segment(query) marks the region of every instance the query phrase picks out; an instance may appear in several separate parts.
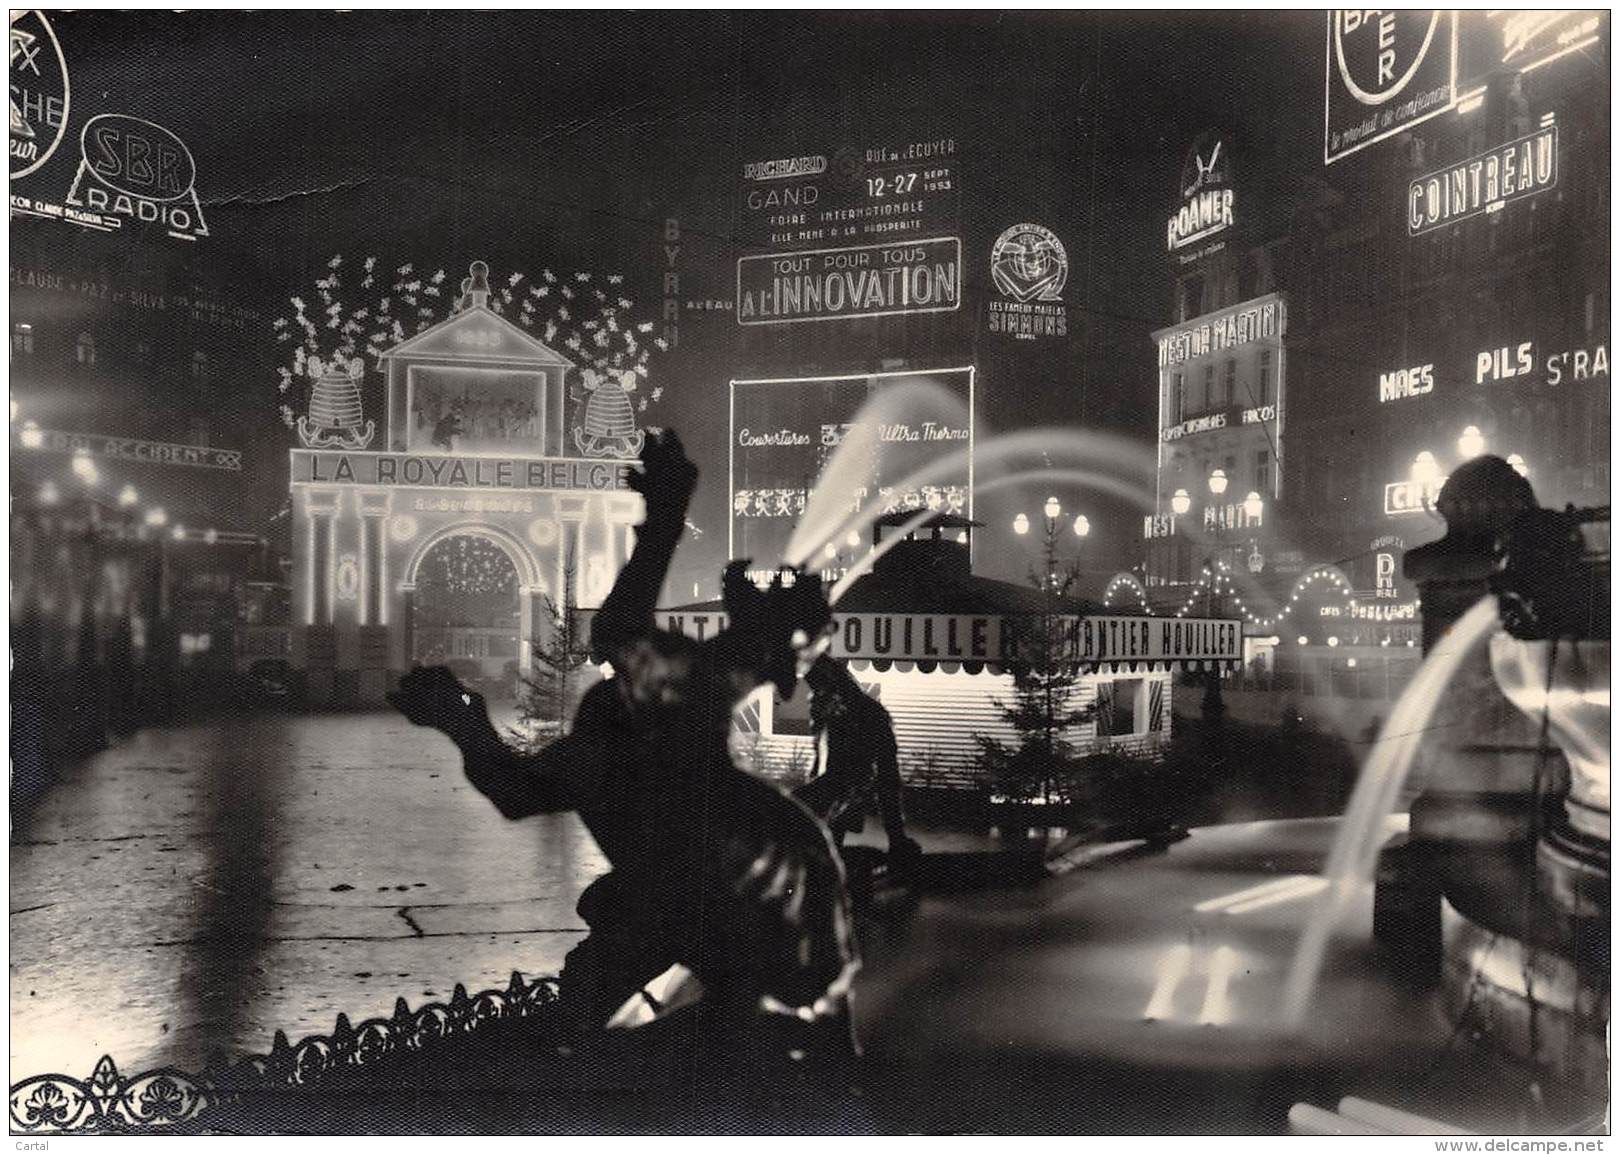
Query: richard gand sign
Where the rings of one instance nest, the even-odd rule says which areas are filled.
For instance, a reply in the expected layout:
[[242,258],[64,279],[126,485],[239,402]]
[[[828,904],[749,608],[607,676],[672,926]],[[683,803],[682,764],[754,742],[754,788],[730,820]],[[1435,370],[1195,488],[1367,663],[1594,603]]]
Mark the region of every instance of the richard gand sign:
[[[1020,661],[1021,640],[1030,638],[1042,627],[1039,616],[882,613],[837,614],[832,625],[830,655],[837,659],[916,661],[977,661],[1008,663]],[[1062,646],[1060,660],[1086,666],[1120,663],[1177,664],[1240,661],[1242,654],[1241,623],[1234,619],[1096,615],[1061,618]],[[726,616],[720,612],[666,611],[658,615],[664,628],[700,639],[712,636],[726,627]]]
[[1324,163],[1332,163],[1453,108],[1456,101],[1457,47],[1457,15],[1451,10],[1332,10],[1327,13]]

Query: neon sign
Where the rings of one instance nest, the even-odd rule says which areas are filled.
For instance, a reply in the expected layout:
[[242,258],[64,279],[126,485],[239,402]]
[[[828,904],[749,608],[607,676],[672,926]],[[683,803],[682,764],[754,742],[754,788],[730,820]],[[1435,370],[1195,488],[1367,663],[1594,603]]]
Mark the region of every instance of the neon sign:
[[990,331],[1003,333],[1023,341],[1045,336],[1065,336],[1067,332],[1066,310],[1061,302],[1061,292],[1068,276],[1068,259],[1062,242],[1052,231],[1034,223],[1016,224],[1003,232],[993,246],[991,257],[992,280],[1001,294],[1011,300],[991,300],[987,306],[987,324]]
[[[832,625],[829,654],[836,659],[1017,661],[1023,639],[1033,639],[1037,623],[1016,616],[984,615],[859,613],[837,615]],[[1077,663],[1128,662],[1236,661],[1241,657],[1242,637],[1238,620],[1109,615],[1092,617],[1064,616],[1059,621],[1061,659]],[[727,620],[723,613],[665,613],[661,614],[665,629],[700,639],[725,628]]]
[[70,103],[70,85],[61,46],[43,11],[37,10],[13,10],[9,27],[10,119],[9,144],[10,174],[13,179],[32,173],[49,160],[65,135]]
[[1480,351],[1475,358],[1475,385],[1500,381],[1531,374],[1534,361],[1534,342],[1526,341],[1515,346],[1508,346]]
[[1324,163],[1330,164],[1451,109],[1456,103],[1457,14],[1442,10],[1331,10],[1327,15]]
[[1502,10],[1487,13],[1487,19],[1499,21],[1502,38],[1501,63],[1526,73],[1596,42],[1600,39],[1601,16],[1595,12],[1575,10]]
[[1433,506],[1446,479],[1442,477],[1429,482],[1409,480],[1386,484],[1384,495],[1384,511],[1387,516],[1398,516],[1428,512]]
[[1433,362],[1380,374],[1379,383],[1379,402],[1386,403],[1397,400],[1425,395],[1433,391],[1434,381]]
[[241,450],[151,441],[97,434],[80,433],[46,429],[29,430],[30,442],[37,436],[37,443],[24,442],[24,447],[46,451],[83,453],[106,458],[156,464],[203,467],[231,471],[240,471],[242,467]]
[[961,271],[961,238],[938,237],[900,244],[880,244],[741,257],[737,263],[737,319],[741,326],[856,319],[957,310],[960,305]]
[[1161,439],[1167,442],[1177,440],[1189,435],[1220,429],[1226,426],[1226,414],[1217,413],[1185,421],[1175,426],[1165,428],[1161,433]]
[[[730,506],[727,545],[729,556],[765,560],[783,557],[797,522],[810,507],[812,484],[850,513],[883,514],[925,509],[972,517],[974,372],[971,366],[822,376],[735,380],[731,382],[728,488]],[[839,461],[836,474],[826,471],[848,438],[865,447],[857,460]],[[872,398],[894,397],[894,403],[881,407],[882,420],[869,420],[863,410]],[[862,548],[841,534],[827,544],[846,555]]]
[[1233,205],[1234,191],[1231,185],[1230,169],[1224,141],[1216,138],[1211,146],[1206,138],[1200,138],[1189,152],[1181,177],[1181,202],[1176,212],[1169,219],[1167,229],[1167,248],[1172,252],[1206,239],[1226,230],[1234,224]]
[[499,458],[302,450],[291,450],[292,484],[387,486],[422,486],[454,489],[569,490],[606,491],[628,489],[629,463],[565,458]]
[[1201,320],[1155,334],[1161,368],[1173,367],[1191,359],[1236,348],[1254,341],[1280,338],[1286,332],[1286,309],[1280,296],[1275,294],[1240,304]]
[[1549,190],[1557,185],[1557,126],[1552,124],[1493,149],[1411,181],[1407,201],[1409,235],[1417,235],[1460,221],[1501,210],[1506,204]]
[[1576,381],[1583,381],[1596,376],[1607,376],[1609,372],[1609,362],[1606,344],[1601,344],[1592,349],[1581,348],[1563,351],[1549,355],[1546,362],[1547,383],[1554,386],[1559,385],[1567,372]]
[[172,238],[195,240],[209,235],[195,187],[196,165],[188,148],[173,132],[152,122],[122,114],[102,114],[88,120],[81,133],[81,161],[65,204],[99,215],[101,228],[119,228],[125,220],[162,224]]

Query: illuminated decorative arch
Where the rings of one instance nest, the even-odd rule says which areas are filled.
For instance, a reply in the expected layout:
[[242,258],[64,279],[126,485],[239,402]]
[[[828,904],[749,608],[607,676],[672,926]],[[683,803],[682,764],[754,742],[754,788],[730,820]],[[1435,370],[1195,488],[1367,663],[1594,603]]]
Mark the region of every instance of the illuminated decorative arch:
[[1335,565],[1328,563],[1323,563],[1311,567],[1296,581],[1290,592],[1291,599],[1301,594],[1310,586],[1324,580],[1329,582],[1348,598],[1352,594],[1353,587],[1347,575]]
[[500,547],[513,563],[522,591],[545,591],[549,588],[542,577],[540,565],[520,537],[503,528],[483,523],[460,523],[443,527],[428,535],[420,541],[406,565],[400,584],[402,589],[415,589],[419,568],[430,551],[437,545],[452,538],[463,536],[481,537]]
[[1132,591],[1143,612],[1150,612],[1150,605],[1146,589],[1138,577],[1131,572],[1121,572],[1115,574],[1108,582],[1102,599],[1104,607],[1112,608],[1114,596],[1125,588]]

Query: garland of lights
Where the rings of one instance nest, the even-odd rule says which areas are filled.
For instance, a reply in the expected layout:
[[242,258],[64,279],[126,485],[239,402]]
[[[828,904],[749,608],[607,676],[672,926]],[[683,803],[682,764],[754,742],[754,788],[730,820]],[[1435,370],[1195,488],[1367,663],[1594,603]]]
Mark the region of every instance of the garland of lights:
[[1123,585],[1131,589],[1134,593],[1142,612],[1146,614],[1151,614],[1151,607],[1140,581],[1131,574],[1119,574],[1113,578],[1105,589],[1103,599],[1104,608],[1112,608],[1112,600],[1118,588]]
[[[362,304],[344,300],[343,256],[331,257],[327,274],[314,282],[320,306],[314,308],[301,296],[289,297],[294,315],[275,318],[273,325],[279,341],[292,344],[291,364],[279,367],[278,394],[284,398],[306,372],[310,357],[343,364],[363,353],[372,359],[449,316],[459,295],[445,284],[447,274],[442,268],[427,276],[417,275],[411,262],[399,266],[385,292],[387,274],[378,273],[376,256],[364,257],[357,286]],[[652,320],[636,320],[634,302],[624,295],[622,274],[599,276],[585,270],[562,277],[546,267],[536,279],[523,272],[509,273],[503,286],[492,290],[486,307],[536,334],[545,344],[561,346],[578,366],[615,379],[632,373],[642,380],[649,376],[648,361],[654,351],[668,351],[669,343]],[[298,417],[287,400],[280,401],[280,418],[291,429]],[[664,389],[660,385],[636,402],[639,412],[660,399]]]
[[[1220,572],[1212,571],[1209,566],[1202,567],[1200,578],[1182,606],[1174,615],[1183,618],[1206,591],[1229,596],[1247,622],[1259,630],[1269,632],[1291,614],[1300,597],[1319,581],[1327,581],[1334,590],[1345,598],[1348,608],[1353,611],[1358,605],[1349,581],[1335,565],[1320,565],[1305,573],[1294,585],[1289,595],[1288,603],[1269,616],[1262,617],[1247,607],[1232,580],[1227,562],[1217,562]],[[1421,609],[1421,598],[1413,602],[1415,609]],[[1387,637],[1381,644],[1389,645]]]
[[[121,485],[103,473],[88,453],[81,449],[72,454],[70,469],[73,479],[60,485],[52,478],[45,479],[35,492],[38,506],[51,508],[71,499],[76,486],[92,498],[124,512],[135,524],[137,536],[144,539],[149,531],[176,541],[197,542],[208,545],[237,545],[263,543],[262,536],[235,531],[221,531],[215,528],[197,529],[169,523],[167,512],[162,506],[141,502],[133,485],[127,482]],[[34,448],[23,438],[23,448]]]
[[510,594],[515,592],[516,575],[507,554],[499,547],[483,538],[470,535],[459,535],[441,543],[432,550],[433,567],[438,573],[437,582],[458,595]]

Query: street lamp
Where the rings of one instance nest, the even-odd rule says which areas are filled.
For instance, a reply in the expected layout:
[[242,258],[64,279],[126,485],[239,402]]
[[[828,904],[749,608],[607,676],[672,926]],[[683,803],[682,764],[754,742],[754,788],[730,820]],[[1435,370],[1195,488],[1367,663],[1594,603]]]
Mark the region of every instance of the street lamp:
[[53,481],[46,481],[41,486],[39,492],[39,500],[41,504],[49,506],[56,504],[59,499],[59,489]]
[[1263,510],[1263,500],[1257,491],[1250,491],[1245,498],[1243,505],[1245,516],[1250,522],[1257,521],[1261,518]]
[[99,474],[94,462],[87,453],[80,451],[74,454],[71,463],[72,470],[77,477],[87,485],[93,486],[98,479]]
[[1528,467],[1521,455],[1515,453],[1508,456],[1507,463],[1521,476],[1528,477]]
[[1228,479],[1224,469],[1218,468],[1210,474],[1208,485],[1212,494],[1218,497],[1224,494],[1228,486]]
[[165,510],[160,506],[148,511],[144,520],[147,525],[158,527],[164,526],[167,522],[167,515]]
[[1457,443],[1458,452],[1464,460],[1471,460],[1485,453],[1485,440],[1477,426],[1469,425],[1464,430]]
[[19,436],[20,442],[24,448],[37,449],[43,445],[43,431],[31,420],[25,421]]
[[1174,513],[1178,516],[1183,516],[1189,512],[1191,504],[1191,498],[1186,489],[1182,488],[1175,491],[1171,500],[1171,506]]
[[138,500],[138,494],[134,486],[126,483],[122,488],[118,496],[118,502],[120,507],[127,508],[135,505]]
[[1432,485],[1440,476],[1439,466],[1432,452],[1425,450],[1417,454],[1410,471],[1411,479],[1425,485]]
[[[1049,496],[1043,504],[1042,511],[1044,522],[1044,546],[1047,575],[1046,580],[1055,587],[1059,583],[1057,546],[1060,532],[1059,528],[1064,512],[1061,504],[1055,496]],[[1091,528],[1089,518],[1082,514],[1076,516],[1070,526],[1076,537],[1082,540],[1088,536]],[[1013,531],[1020,536],[1027,535],[1031,528],[1031,518],[1021,511],[1014,518],[1012,524]]]

